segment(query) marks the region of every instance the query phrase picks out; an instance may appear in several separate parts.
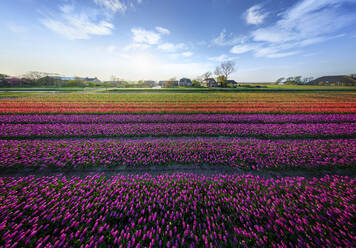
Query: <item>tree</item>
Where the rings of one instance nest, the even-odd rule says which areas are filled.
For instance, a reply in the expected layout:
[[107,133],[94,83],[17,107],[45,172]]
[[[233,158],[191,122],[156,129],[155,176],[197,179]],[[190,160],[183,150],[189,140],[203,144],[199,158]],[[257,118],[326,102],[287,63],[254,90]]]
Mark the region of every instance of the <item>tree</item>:
[[301,82],[301,78],[303,77],[299,76],[295,76],[297,77],[294,77],[294,81],[298,84],[302,83]]
[[214,73],[217,77],[223,74],[222,73],[222,72],[219,66],[217,66],[214,72]]
[[222,84],[221,85],[222,87],[226,87],[226,81],[231,73],[235,71],[235,62],[231,61],[225,61],[221,63],[219,67],[218,65],[215,70],[214,74],[219,77],[220,76],[224,76],[225,78],[225,82]]
[[208,72],[205,73],[201,76],[203,80],[207,80],[205,79],[211,78],[212,74],[209,70]]
[[28,72],[22,75],[22,79],[23,78],[31,80],[36,81],[41,78],[52,75],[60,75],[56,73],[50,73],[35,71],[31,71],[29,72]]
[[296,81],[294,81],[294,77],[289,77],[285,79],[285,83],[288,84],[292,84]]
[[222,62],[220,66],[221,71],[224,76],[225,76],[226,80],[227,80],[230,74],[235,71],[235,63],[232,61],[224,61],[226,62]]
[[43,77],[37,80],[36,81],[39,86],[53,86],[60,87],[62,85],[63,81],[59,78],[52,77],[46,76],[47,77]]
[[115,87],[115,82],[107,81],[106,80],[103,84],[104,87],[107,92],[108,88],[113,87]]
[[110,79],[112,82],[119,82],[123,80],[118,77],[114,75],[112,75]]
[[201,87],[201,85],[199,81],[195,80],[192,81],[192,86],[195,87]]
[[221,75],[217,77],[217,81],[218,85],[220,85],[222,87],[226,87],[226,77],[223,75]]
[[65,86],[68,87],[73,87],[71,88],[80,87],[85,87],[85,82],[81,80],[77,79],[73,80],[71,80],[67,81]]
[[302,84],[309,84],[313,79],[313,77],[306,77],[302,79]]
[[0,74],[0,79],[4,79],[4,78],[8,77],[8,75],[4,74]]
[[276,79],[276,84],[278,84],[282,82],[284,82],[282,81],[286,78],[282,77],[280,78],[277,80]]

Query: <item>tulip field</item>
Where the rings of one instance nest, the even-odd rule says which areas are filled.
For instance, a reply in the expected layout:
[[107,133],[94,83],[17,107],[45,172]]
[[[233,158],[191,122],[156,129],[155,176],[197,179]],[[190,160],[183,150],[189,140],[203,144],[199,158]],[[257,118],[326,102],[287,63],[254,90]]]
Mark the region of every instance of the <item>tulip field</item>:
[[[1,93],[0,101],[0,247],[356,247],[356,91],[265,92],[161,93],[108,93],[92,92],[70,93]],[[294,172],[309,172],[308,176],[282,176],[282,172]],[[165,168],[174,168],[172,173],[151,174],[153,167],[156,171]],[[105,172],[128,170],[133,173],[108,176]],[[232,174],[219,173],[219,168],[231,168]],[[83,171],[83,176],[67,176],[74,171]],[[215,173],[206,173],[203,168],[214,168]],[[266,176],[271,170],[275,176]],[[138,175],[135,170],[145,171]]]

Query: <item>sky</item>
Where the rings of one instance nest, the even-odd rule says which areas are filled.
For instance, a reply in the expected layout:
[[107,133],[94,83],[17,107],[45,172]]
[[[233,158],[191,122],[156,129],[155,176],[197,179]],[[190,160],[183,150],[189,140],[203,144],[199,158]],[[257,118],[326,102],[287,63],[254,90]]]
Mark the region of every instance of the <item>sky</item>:
[[212,71],[223,61],[235,61],[235,71],[229,78],[242,82],[268,82],[275,81],[279,78],[292,76],[317,77],[325,75],[344,75],[356,73],[356,0],[251,0],[247,1],[229,0],[32,0],[0,0],[0,73],[19,76],[29,71],[40,71],[68,76],[97,77],[102,80],[108,80],[113,76],[127,80],[164,80],[172,78],[188,77],[193,79],[208,71]]

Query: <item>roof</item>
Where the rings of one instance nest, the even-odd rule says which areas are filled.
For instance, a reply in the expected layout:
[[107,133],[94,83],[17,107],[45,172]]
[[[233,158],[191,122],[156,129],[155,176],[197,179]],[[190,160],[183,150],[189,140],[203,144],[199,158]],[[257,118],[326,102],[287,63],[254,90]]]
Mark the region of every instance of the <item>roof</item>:
[[66,81],[75,80],[75,78],[74,77],[70,77],[56,76],[48,76],[48,78],[58,79],[59,80]]
[[191,82],[191,79],[187,78],[182,78],[181,77],[180,82],[186,81]]
[[86,81],[99,81],[99,79],[95,77],[96,78],[87,78],[89,77],[83,79]]
[[336,83],[340,82],[347,83],[355,83],[356,85],[356,80],[353,79],[349,77],[342,75],[337,75],[335,76],[326,76],[320,77],[310,82],[311,84],[321,82]]
[[208,78],[203,80],[204,81],[209,81],[207,82],[214,81],[214,82],[217,81],[213,78]]

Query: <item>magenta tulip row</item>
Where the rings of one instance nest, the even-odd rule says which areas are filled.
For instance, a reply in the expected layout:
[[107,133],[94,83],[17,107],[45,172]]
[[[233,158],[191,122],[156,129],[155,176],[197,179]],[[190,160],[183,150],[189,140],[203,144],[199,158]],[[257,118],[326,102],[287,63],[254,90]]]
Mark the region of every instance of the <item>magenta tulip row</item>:
[[356,122],[356,114],[283,114],[279,115],[269,114],[214,114],[210,115],[206,114],[128,114],[94,115],[80,115],[76,114],[72,115],[34,115],[0,115],[0,123],[10,124],[19,123],[102,123],[138,123],[142,122],[149,123],[174,123],[178,122],[195,123],[274,123],[333,123]]
[[246,169],[255,169],[274,168],[278,169],[289,168],[327,168],[356,167],[356,139],[316,140],[269,140],[247,139],[182,139],[172,140],[163,138],[154,140],[149,139],[128,141],[121,140],[28,140],[24,141],[8,140],[0,140],[0,168],[20,168],[24,167],[37,168],[43,168],[47,167],[60,168],[108,167],[123,166],[130,168],[137,167],[172,165],[209,165],[214,166],[225,165]]
[[145,123],[123,124],[78,124],[73,123],[69,124],[0,124],[0,138],[16,139],[17,138],[34,138],[53,137],[55,138],[68,137],[142,137],[153,136],[157,137],[178,136],[223,136],[246,137],[275,138],[302,138],[335,137],[339,138],[344,137],[354,137],[356,134],[356,123],[317,123],[289,124],[268,124],[224,123]]
[[356,180],[347,177],[327,176],[319,179],[289,178],[267,179],[256,176],[217,176],[207,177],[188,174],[177,174],[170,176],[118,176],[106,179],[97,176],[84,178],[44,177],[0,178],[0,246],[7,247],[226,247],[355,247],[355,219],[356,209],[354,202]]

